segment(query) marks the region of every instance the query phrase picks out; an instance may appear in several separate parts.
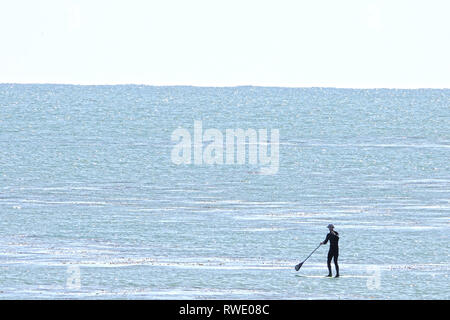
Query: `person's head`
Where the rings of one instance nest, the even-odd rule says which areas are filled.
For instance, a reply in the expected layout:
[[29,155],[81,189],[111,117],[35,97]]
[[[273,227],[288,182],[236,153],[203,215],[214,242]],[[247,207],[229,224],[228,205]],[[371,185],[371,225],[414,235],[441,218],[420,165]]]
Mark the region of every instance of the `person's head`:
[[333,231],[334,227],[334,225],[332,224],[330,224],[326,227],[331,231]]

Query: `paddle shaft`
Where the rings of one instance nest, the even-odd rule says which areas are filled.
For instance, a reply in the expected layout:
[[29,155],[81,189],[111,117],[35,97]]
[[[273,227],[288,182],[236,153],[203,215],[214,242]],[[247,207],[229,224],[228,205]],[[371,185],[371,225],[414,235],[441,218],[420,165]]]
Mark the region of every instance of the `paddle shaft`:
[[306,259],[302,262],[301,263],[303,264],[316,250],[322,245],[320,245],[315,249],[314,249]]

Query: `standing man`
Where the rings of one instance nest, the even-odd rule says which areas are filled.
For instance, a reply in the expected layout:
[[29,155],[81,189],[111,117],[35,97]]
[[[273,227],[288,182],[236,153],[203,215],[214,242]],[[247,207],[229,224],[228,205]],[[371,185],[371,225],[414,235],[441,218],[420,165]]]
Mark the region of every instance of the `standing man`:
[[331,264],[331,260],[334,259],[334,262],[336,270],[336,276],[334,277],[339,277],[339,270],[338,261],[339,249],[338,245],[339,237],[338,232],[334,231],[334,227],[333,223],[328,225],[329,232],[326,237],[326,239],[322,242],[319,244],[322,245],[327,244],[328,241],[330,241],[330,245],[328,255],[327,261],[327,265],[329,272],[328,276],[326,277],[332,277]]

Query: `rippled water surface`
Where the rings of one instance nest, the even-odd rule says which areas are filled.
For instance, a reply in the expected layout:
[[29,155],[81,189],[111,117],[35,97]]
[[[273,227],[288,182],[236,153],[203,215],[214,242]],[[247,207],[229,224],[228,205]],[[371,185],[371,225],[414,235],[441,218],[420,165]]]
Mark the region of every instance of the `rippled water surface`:
[[[450,90],[382,90],[257,88],[253,87],[218,88],[120,86],[13,85],[2,84],[0,92],[0,298],[144,298],[347,299],[449,299],[450,153]],[[201,120],[205,129],[280,129],[280,165],[277,175],[262,175],[257,165],[176,165],[171,162],[172,132],[181,126],[193,133],[194,120]],[[327,223],[334,223],[341,236],[340,249],[341,279],[325,279],[327,248],[321,247],[297,273],[293,266],[308,255],[325,237]]]

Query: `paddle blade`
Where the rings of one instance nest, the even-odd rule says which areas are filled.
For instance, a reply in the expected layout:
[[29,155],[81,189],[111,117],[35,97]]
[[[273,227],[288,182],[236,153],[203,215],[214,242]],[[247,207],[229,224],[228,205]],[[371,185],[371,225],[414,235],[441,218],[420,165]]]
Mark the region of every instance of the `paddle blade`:
[[302,267],[303,263],[304,262],[300,263],[295,266],[295,270],[297,271]]

